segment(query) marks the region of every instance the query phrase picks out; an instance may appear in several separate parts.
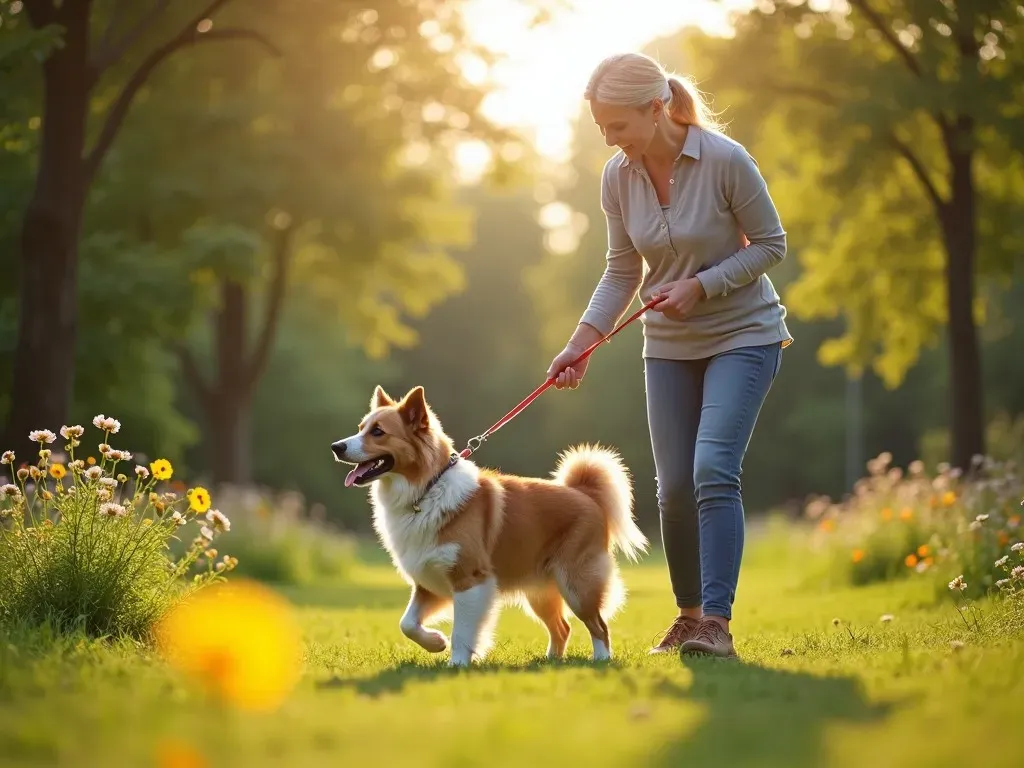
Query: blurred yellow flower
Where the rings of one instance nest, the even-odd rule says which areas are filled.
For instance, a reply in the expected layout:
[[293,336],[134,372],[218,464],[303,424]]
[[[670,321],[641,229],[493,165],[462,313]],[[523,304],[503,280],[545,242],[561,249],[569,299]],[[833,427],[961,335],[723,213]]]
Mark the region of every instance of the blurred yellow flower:
[[169,662],[194,678],[220,700],[244,710],[268,712],[276,709],[291,692],[300,675],[302,658],[301,636],[290,604],[270,589],[254,581],[242,580],[202,588],[170,611],[157,626],[157,645]]
[[917,565],[918,559],[916,555],[912,553],[907,555],[904,561],[907,567],[914,567]]
[[89,466],[92,466],[96,464],[96,460],[94,456],[91,456],[87,457],[86,462]]
[[909,521],[913,516],[913,511],[910,507],[906,507],[901,510],[900,515],[900,519],[904,521]]
[[865,555],[864,551],[861,549],[855,549],[852,553],[852,560],[854,563],[858,563],[862,561]]
[[944,492],[941,499],[943,506],[952,506],[956,502],[957,498],[956,493],[951,490]]
[[190,509],[197,513],[205,513],[211,507],[211,498],[209,492],[204,487],[197,487],[188,491],[188,496]]
[[926,557],[929,553],[930,549],[927,544],[922,544],[924,545],[919,546],[917,550],[917,555],[922,558]]
[[173,476],[173,468],[170,462],[165,459],[158,459],[150,464],[150,468],[154,477],[158,480],[167,481]]
[[175,740],[167,740],[160,743],[157,748],[156,761],[157,768],[206,768],[209,764],[202,754],[188,744]]
[[887,507],[881,510],[881,516],[883,520],[887,521],[891,520],[892,516],[892,510]]
[[826,532],[830,532],[834,530],[836,526],[836,524],[834,520],[830,518],[824,518],[820,521],[819,526],[820,530]]
[[66,475],[66,469],[64,465],[56,462],[49,467],[49,474],[56,479],[63,479]]

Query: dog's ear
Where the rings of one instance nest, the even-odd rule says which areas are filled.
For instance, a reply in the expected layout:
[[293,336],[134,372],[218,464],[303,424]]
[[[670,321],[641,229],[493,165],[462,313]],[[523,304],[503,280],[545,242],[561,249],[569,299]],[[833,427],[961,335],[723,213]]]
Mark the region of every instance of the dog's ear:
[[415,429],[420,430],[427,430],[430,424],[428,407],[425,398],[423,386],[417,386],[406,394],[398,408],[405,421]]
[[380,385],[377,385],[372,396],[370,404],[371,410],[377,408],[394,405],[394,401]]

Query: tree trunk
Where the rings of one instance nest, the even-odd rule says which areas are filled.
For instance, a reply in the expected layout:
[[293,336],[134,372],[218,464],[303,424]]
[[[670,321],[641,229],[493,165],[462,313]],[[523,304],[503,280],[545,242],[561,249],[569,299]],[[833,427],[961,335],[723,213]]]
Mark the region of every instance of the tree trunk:
[[20,312],[11,389],[12,399],[4,448],[27,448],[29,430],[46,428],[56,432],[66,420],[73,387],[78,317],[77,276],[77,248],[85,197],[83,158],[87,109],[92,85],[88,46],[88,2],[70,4],[61,18],[66,27],[63,44],[43,63],[44,85],[43,123],[35,185],[23,219],[20,243]]
[[251,479],[250,413],[252,384],[246,353],[248,296],[245,287],[241,283],[225,278],[221,283],[221,304],[215,319],[214,338],[217,373],[208,399],[207,420],[210,430],[211,466],[215,483],[247,484]]
[[948,310],[948,334],[950,355],[951,464],[965,471],[970,469],[973,456],[984,453],[985,449],[981,359],[973,307],[975,295],[975,261],[977,238],[976,215],[976,191],[973,176],[973,119],[962,115],[945,133],[947,151],[951,169],[951,198],[942,220],[947,259],[946,277]]

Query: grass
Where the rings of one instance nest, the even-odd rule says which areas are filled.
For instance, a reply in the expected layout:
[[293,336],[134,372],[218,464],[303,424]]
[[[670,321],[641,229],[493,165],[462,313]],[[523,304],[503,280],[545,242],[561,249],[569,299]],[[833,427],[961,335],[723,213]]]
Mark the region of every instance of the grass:
[[558,664],[540,660],[547,642],[542,629],[509,608],[498,625],[498,643],[486,665],[456,673],[400,636],[397,625],[408,593],[380,555],[355,567],[351,584],[281,589],[298,608],[307,644],[307,673],[298,690],[278,713],[257,716],[219,710],[135,643],[53,638],[12,630],[0,636],[0,752],[5,766],[150,766],[164,739],[192,744],[215,766],[338,766],[364,760],[379,765],[669,765],[787,766],[1018,765],[1024,734],[1019,726],[1024,690],[1024,638],[990,631],[992,607],[987,607],[981,631],[968,630],[947,601],[936,606],[929,584],[912,580],[861,587],[815,587],[783,533],[761,533],[748,549],[734,625],[741,662],[646,655],[649,646],[671,617],[672,604],[661,554],[627,571],[631,600],[612,626],[615,661],[601,666],[589,662],[590,641],[575,620],[568,659]]

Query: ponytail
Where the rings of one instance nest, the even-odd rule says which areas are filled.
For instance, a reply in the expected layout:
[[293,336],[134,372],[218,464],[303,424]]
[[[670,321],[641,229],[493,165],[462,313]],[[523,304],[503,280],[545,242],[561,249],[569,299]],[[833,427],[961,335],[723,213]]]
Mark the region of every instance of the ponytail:
[[682,125],[695,125],[702,128],[721,131],[722,127],[694,84],[691,80],[672,75],[668,75],[667,81],[671,96],[666,106],[666,112],[673,121]]

